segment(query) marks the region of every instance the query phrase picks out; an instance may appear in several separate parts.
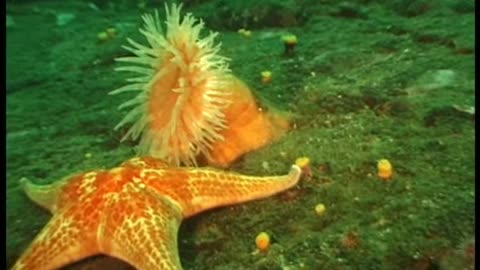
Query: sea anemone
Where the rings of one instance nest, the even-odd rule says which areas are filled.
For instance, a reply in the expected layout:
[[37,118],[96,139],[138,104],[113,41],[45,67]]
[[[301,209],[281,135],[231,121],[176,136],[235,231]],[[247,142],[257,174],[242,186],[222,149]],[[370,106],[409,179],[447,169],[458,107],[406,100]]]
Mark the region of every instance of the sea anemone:
[[209,164],[226,166],[240,155],[264,145],[280,134],[279,130],[285,130],[288,124],[283,117],[263,112],[246,85],[232,75],[228,66],[228,59],[219,55],[220,44],[214,44],[215,33],[211,33],[201,39],[200,33],[204,26],[203,22],[196,19],[188,12],[182,19],[180,15],[181,6],[174,5],[169,9],[166,5],[166,32],[162,30],[157,11],[153,15],[147,14],[143,16],[144,26],[140,31],[146,38],[149,45],[144,46],[128,38],[130,46],[123,47],[135,55],[116,59],[129,65],[115,69],[140,74],[139,76],[127,79],[128,84],[111,92],[113,94],[134,91],[138,93],[136,97],[123,103],[119,108],[132,107],[132,109],[116,127],[117,129],[127,124],[133,124],[121,140],[131,138],[135,140],[139,138],[138,154],[145,154],[162,159],[174,165],[197,165],[197,157],[204,156]]

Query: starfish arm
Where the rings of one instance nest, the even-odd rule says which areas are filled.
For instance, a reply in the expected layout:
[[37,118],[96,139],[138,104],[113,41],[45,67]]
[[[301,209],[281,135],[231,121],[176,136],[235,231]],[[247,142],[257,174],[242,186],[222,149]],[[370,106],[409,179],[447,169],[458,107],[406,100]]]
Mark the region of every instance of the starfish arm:
[[76,222],[75,215],[71,213],[81,210],[78,206],[72,206],[58,211],[38,235],[12,268],[12,270],[21,270],[25,269],[30,270],[40,269],[45,270],[56,269],[73,262],[98,253],[98,249],[95,235],[86,224]]
[[20,179],[20,184],[22,188],[28,197],[37,204],[43,208],[49,210],[52,214],[56,211],[59,197],[63,187],[71,177],[67,177],[62,180],[58,181],[48,185],[37,185],[33,183],[25,178]]
[[[175,193],[167,194],[175,200],[182,203],[184,217],[189,217],[205,210],[217,207],[230,205],[247,201],[264,198],[275,194],[285,190],[295,185],[298,181],[301,175],[301,169],[297,166],[293,164],[288,175],[259,177],[242,175],[237,173],[220,171],[213,169],[193,169],[189,170],[188,175],[184,181],[183,187],[175,188]],[[177,178],[180,173],[176,172]],[[156,186],[153,182],[151,186]],[[183,180],[178,179],[180,183]]]
[[180,206],[176,203],[156,192],[148,187],[139,187],[132,184],[128,186],[126,192],[115,198],[112,198],[109,208],[109,212],[102,223],[102,229],[99,237],[99,241],[101,252],[125,261],[138,269],[147,270],[182,270],[178,253],[177,240],[178,229],[180,225],[182,216]]

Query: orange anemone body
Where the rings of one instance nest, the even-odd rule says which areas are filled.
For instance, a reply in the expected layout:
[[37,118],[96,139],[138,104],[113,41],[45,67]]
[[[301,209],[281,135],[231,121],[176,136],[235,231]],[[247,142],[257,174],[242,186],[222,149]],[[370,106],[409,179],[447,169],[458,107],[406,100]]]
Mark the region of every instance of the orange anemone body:
[[289,127],[288,119],[281,114],[271,111],[267,108],[261,108],[258,104],[247,86],[239,79],[233,78],[231,83],[232,89],[232,93],[231,98],[233,102],[225,111],[225,117],[228,124],[227,128],[220,132],[224,139],[215,142],[209,156],[209,164],[222,167],[226,167],[240,156],[246,153],[266,145],[285,133]]

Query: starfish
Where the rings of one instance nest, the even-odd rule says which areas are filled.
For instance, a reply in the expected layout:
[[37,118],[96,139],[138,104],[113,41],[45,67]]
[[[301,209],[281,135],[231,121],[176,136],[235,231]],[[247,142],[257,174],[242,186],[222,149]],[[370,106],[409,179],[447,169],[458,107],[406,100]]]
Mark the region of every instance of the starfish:
[[223,171],[211,168],[187,168],[171,167],[163,161],[149,157],[136,157],[123,163],[118,167],[108,170],[95,170],[71,176],[48,185],[36,185],[24,179],[21,184],[28,197],[41,206],[49,210],[53,216],[12,268],[16,270],[23,269],[55,269],[96,254],[104,254],[124,260],[140,270],[160,269],[169,270],[182,270],[177,247],[177,233],[182,220],[208,209],[267,197],[292,187],[298,182],[302,170],[296,165],[292,166],[288,175],[258,177]]

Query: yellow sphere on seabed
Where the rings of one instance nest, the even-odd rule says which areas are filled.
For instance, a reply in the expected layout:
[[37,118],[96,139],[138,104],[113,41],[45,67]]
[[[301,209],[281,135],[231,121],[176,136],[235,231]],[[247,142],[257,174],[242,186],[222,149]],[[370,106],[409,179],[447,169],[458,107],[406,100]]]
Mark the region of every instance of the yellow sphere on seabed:
[[389,160],[385,159],[382,159],[378,161],[377,165],[378,175],[381,179],[385,180],[389,180],[392,178],[393,174],[393,167]]

